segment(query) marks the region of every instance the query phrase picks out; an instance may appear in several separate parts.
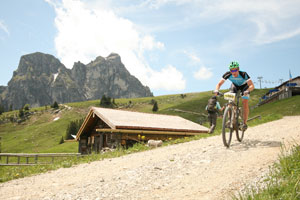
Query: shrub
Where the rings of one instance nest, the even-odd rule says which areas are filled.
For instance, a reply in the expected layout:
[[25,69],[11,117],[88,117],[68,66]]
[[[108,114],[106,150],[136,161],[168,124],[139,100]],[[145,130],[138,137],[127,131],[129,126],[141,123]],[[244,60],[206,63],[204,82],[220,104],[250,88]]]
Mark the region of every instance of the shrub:
[[23,108],[24,110],[25,111],[29,111],[30,110],[30,106],[31,105],[27,104],[26,105],[25,104]]
[[112,102],[111,97],[108,96],[107,98],[106,95],[103,95],[100,101],[100,106],[103,107],[108,108],[112,108],[113,107],[113,103]]
[[84,118],[81,118],[83,119],[72,121],[70,122],[67,128],[66,132],[65,139],[73,139],[72,135],[76,135],[82,124],[84,120]]
[[18,116],[21,118],[25,117],[24,116],[24,112],[22,108],[19,110],[19,112]]
[[158,111],[159,107],[158,109],[158,104],[155,100],[155,102],[153,106],[152,111],[154,112]]
[[4,112],[4,108],[1,104],[0,107],[0,115]]
[[51,108],[58,109],[59,107],[58,103],[55,101],[53,104],[52,106],[51,104]]
[[59,142],[59,144],[60,144],[64,143],[64,139],[63,136],[62,136]]

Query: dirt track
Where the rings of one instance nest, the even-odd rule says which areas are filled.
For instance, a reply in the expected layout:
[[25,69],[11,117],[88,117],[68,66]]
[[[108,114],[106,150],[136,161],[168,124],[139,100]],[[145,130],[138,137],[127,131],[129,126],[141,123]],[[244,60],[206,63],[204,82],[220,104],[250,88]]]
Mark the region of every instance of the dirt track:
[[154,149],[150,151],[132,154],[118,158],[110,159],[58,170],[40,175],[29,177],[0,184],[0,199],[103,199],[107,200],[112,199],[181,199],[187,200],[194,199],[230,199],[230,195],[240,190],[246,185],[253,184],[263,175],[267,173],[269,166],[276,161],[280,152],[280,146],[282,142],[289,144],[290,141],[300,143],[300,116],[289,117],[248,129],[243,142],[238,144],[234,136],[231,148],[227,149],[223,147],[221,136],[216,136],[201,140]]

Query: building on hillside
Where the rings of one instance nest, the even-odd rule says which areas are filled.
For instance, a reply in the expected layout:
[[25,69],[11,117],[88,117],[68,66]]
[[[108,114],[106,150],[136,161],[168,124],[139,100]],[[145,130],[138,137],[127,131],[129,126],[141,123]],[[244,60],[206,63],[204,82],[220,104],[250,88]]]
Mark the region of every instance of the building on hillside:
[[272,102],[274,101],[283,99],[291,97],[296,95],[300,95],[300,76],[298,76],[294,78],[284,82],[280,85],[270,90],[262,97],[260,102],[259,105],[263,105],[263,104]]
[[79,152],[83,154],[88,154],[92,152],[100,152],[104,147],[115,148],[122,145],[127,147],[136,142],[145,142],[151,139],[158,140],[166,140],[197,135],[204,133],[208,133],[208,128],[178,116],[165,115],[159,114],[153,114],[104,108],[92,107],[86,117],[76,136],[76,140],[79,141]]

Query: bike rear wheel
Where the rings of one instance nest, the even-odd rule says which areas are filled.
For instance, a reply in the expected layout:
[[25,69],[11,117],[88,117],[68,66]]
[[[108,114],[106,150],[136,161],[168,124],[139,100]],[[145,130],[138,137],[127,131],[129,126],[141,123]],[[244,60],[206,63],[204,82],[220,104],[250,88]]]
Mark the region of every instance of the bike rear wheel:
[[233,126],[232,119],[233,111],[231,106],[227,106],[224,112],[222,126],[222,137],[224,146],[229,147],[231,142],[232,134],[233,130]]
[[238,141],[241,142],[242,142],[244,136],[244,132],[245,132],[243,129],[244,122],[243,121],[243,113],[242,108],[239,108],[239,122],[238,126],[236,130],[236,136]]

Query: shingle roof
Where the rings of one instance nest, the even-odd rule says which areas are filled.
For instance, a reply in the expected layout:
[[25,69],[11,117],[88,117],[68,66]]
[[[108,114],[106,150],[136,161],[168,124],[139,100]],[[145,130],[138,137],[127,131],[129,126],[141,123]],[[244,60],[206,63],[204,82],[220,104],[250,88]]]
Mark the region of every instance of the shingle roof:
[[[208,128],[205,127],[193,122],[178,116],[145,113],[112,109],[92,107],[83,125],[84,126],[92,115],[96,115],[108,125],[112,129],[123,129],[146,130],[169,131],[180,132],[207,132]],[[77,134],[77,140],[84,128],[82,126]]]
[[134,129],[138,128],[147,129],[166,129],[187,130],[206,130],[207,128],[178,116],[165,115],[159,114],[154,114],[137,112],[120,110],[92,107],[93,111],[113,129],[120,129],[127,128]]

